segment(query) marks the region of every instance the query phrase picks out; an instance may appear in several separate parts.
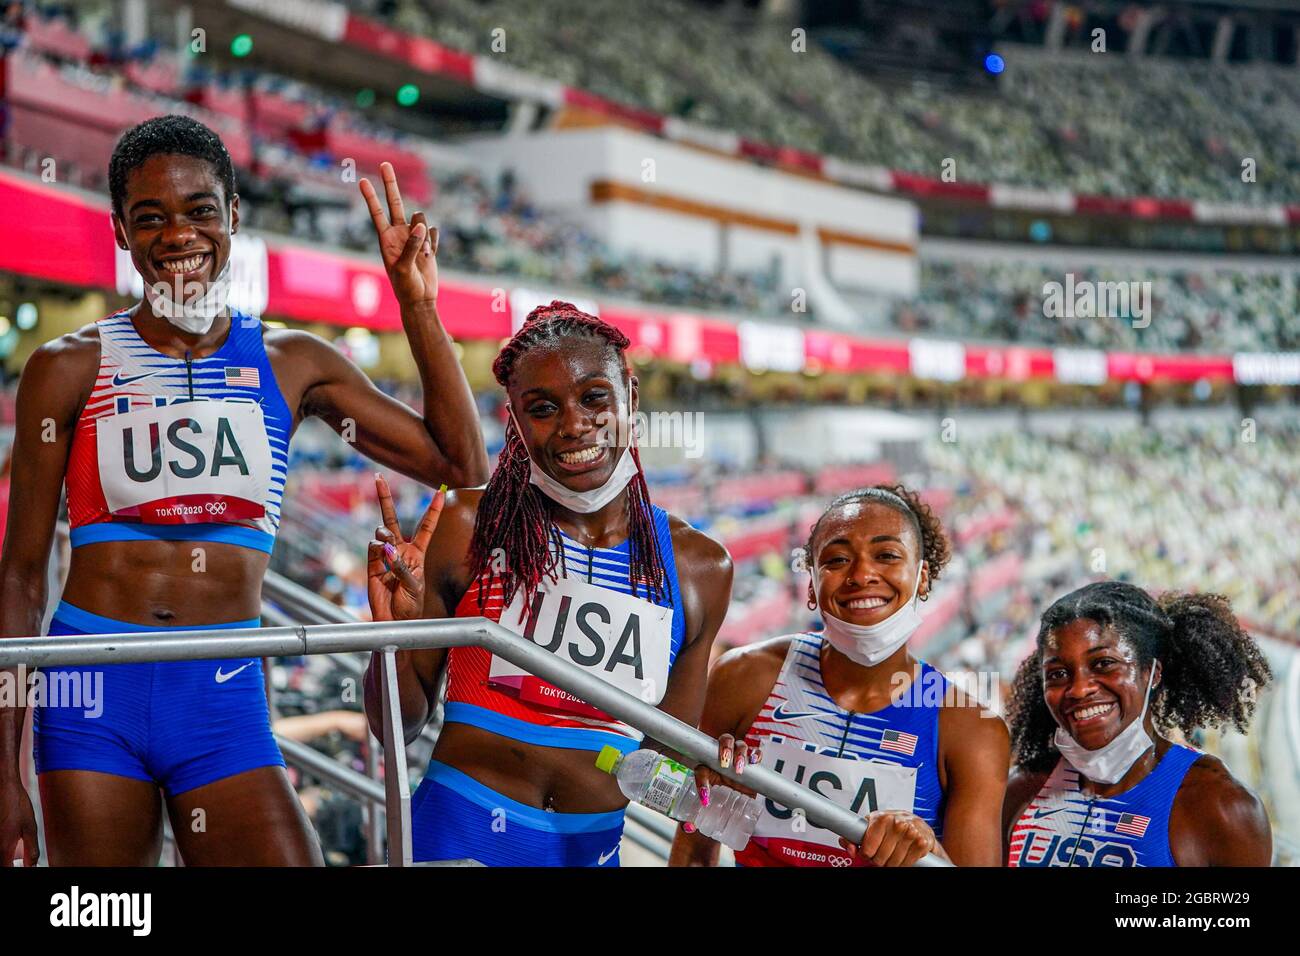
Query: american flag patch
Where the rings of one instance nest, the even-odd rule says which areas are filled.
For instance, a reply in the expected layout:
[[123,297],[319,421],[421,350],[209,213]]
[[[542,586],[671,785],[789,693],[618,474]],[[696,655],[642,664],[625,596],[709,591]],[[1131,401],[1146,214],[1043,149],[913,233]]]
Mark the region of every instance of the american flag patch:
[[1122,833],[1140,838],[1144,836],[1151,819],[1150,817],[1128,813],[1122,813],[1114,828],[1117,833]]
[[260,378],[259,369],[252,367],[225,367],[224,372],[226,386],[242,386],[256,388],[260,387]]
[[880,749],[899,753],[908,756],[914,755],[919,738],[913,734],[892,730],[885,730],[882,735]]

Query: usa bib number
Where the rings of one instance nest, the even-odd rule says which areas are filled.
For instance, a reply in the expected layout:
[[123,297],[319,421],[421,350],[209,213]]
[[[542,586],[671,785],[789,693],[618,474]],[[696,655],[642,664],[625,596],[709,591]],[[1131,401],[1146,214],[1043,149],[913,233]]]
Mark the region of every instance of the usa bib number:
[[107,507],[112,515],[158,524],[240,521],[263,518],[273,469],[262,409],[256,402],[208,401],[199,400],[152,407],[103,416],[96,420],[96,442],[100,480]]
[[[521,588],[500,617],[501,624],[614,686],[652,704],[658,704],[666,691],[672,631],[673,609],[571,578],[561,578],[558,582],[544,581],[534,596],[531,615],[524,621],[524,596]],[[488,682],[517,694],[523,700],[557,710],[597,718],[610,719],[602,711],[498,657],[492,658]]]
[[[858,760],[805,750],[799,742],[767,738],[762,740],[762,765],[861,817],[880,809],[897,809],[913,812],[918,768],[868,760]],[[766,839],[769,853],[803,862],[839,865],[832,857],[849,859],[840,847],[838,834],[814,825],[800,813],[765,797],[760,800],[760,815],[754,836]],[[834,849],[832,853],[810,851],[807,844]],[[806,859],[810,852],[826,859]]]

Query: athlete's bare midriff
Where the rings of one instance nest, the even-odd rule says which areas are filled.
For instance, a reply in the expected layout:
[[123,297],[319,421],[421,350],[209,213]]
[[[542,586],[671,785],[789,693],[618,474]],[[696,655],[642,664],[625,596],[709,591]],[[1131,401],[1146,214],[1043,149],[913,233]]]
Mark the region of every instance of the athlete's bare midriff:
[[561,813],[598,813],[618,810],[628,805],[614,777],[596,769],[596,751],[536,746],[492,733],[479,727],[455,722],[445,724],[440,733],[432,758],[464,773],[486,786],[520,803]]
[[269,562],[269,554],[232,544],[207,541],[119,541],[88,544],[74,549],[62,599],[80,609],[125,622],[162,627],[204,626],[260,617],[261,583]]

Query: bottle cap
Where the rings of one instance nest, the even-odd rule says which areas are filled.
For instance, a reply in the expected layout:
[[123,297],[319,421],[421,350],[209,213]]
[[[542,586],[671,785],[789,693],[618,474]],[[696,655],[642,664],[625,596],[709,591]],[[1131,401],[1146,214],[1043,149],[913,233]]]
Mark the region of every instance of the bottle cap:
[[607,773],[613,773],[616,766],[622,758],[622,752],[613,746],[606,745],[601,750],[596,759],[595,765],[600,770]]

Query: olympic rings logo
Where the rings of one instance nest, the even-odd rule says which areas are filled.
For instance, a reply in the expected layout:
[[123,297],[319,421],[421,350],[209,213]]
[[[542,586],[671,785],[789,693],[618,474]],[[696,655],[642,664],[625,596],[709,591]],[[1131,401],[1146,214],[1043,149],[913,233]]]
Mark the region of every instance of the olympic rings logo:
[[221,515],[227,510],[228,504],[226,501],[221,501],[217,502],[210,502],[206,503],[205,507],[209,514],[216,515]]
[[853,861],[850,857],[835,855],[829,855],[829,860],[831,867],[840,868],[852,866]]

